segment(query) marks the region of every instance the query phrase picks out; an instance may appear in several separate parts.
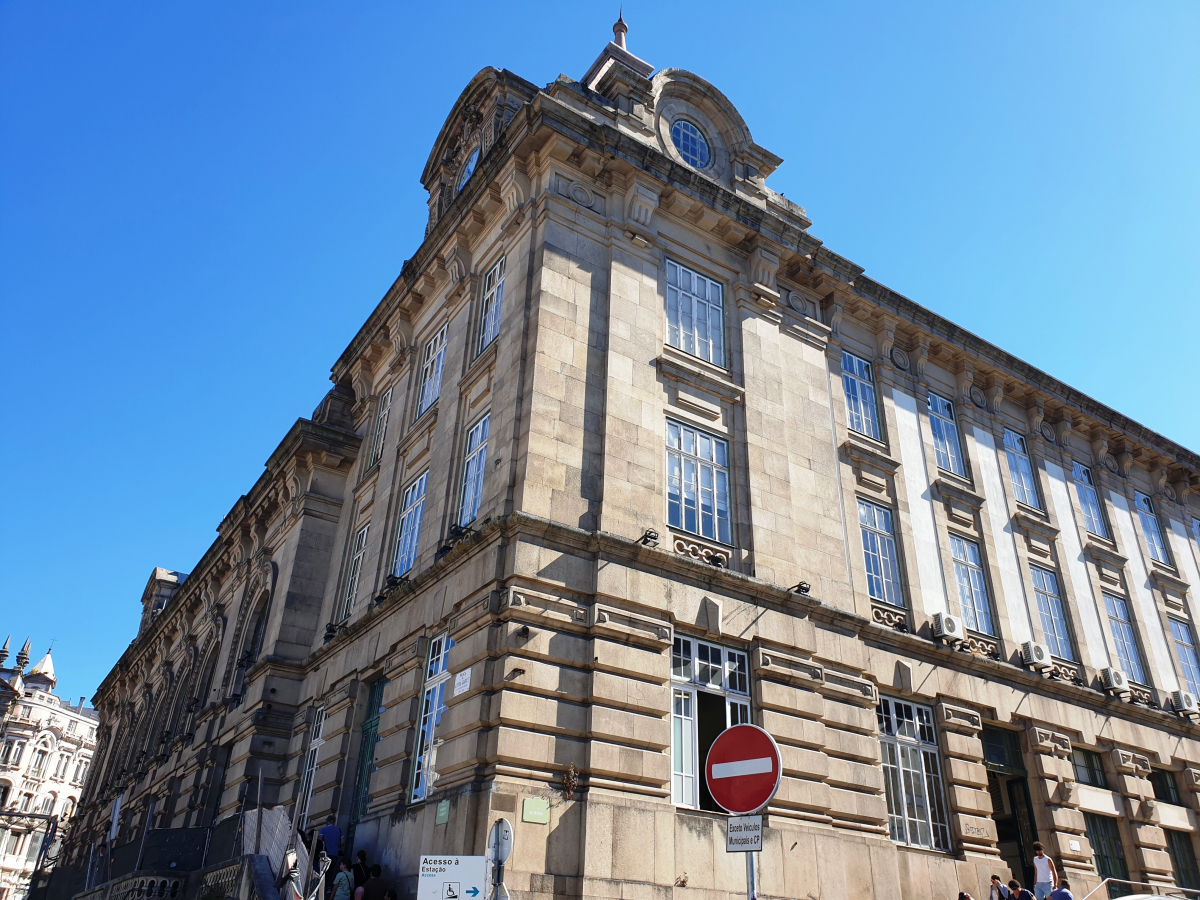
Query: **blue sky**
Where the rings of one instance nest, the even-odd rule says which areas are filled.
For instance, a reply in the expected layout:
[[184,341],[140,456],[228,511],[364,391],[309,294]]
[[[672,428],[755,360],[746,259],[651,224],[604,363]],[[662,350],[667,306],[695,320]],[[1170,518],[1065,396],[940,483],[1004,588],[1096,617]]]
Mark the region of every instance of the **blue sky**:
[[[472,74],[490,63],[545,85],[562,72],[579,78],[609,37],[617,5],[563,4],[73,3],[25,0],[0,3],[0,353],[8,399],[0,449],[7,510],[0,520],[0,635],[33,636],[37,656],[54,637],[63,695],[91,694],[135,633],[141,591],[154,565],[188,571],[295,418],[310,414],[328,387],[328,369],[420,243],[427,209],[417,177],[446,114]],[[1200,5],[1192,3],[911,3],[663,4],[625,2],[630,49],[658,67],[681,66],[708,78],[739,107],[758,142],[786,159],[769,183],[808,209],[815,235],[883,283],[1190,448],[1200,449],[1200,422],[1194,412],[1200,259]]]

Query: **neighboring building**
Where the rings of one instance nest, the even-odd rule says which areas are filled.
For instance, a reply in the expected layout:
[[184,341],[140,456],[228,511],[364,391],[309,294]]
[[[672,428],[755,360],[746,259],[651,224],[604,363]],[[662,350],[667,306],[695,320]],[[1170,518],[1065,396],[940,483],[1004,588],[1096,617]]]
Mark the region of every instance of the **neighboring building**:
[[489,823],[506,815],[517,827],[506,883],[520,897],[741,896],[743,859],[724,853],[724,822],[706,791],[702,763],[714,736],[733,723],[758,723],[779,741],[785,767],[759,863],[761,897],[983,897],[992,872],[1030,879],[1033,839],[1041,840],[1082,897],[1105,875],[1195,887],[1200,750],[1195,593],[1200,586],[1200,457],[873,281],[810,234],[806,212],[765,185],[781,159],[755,143],[733,104],[695,73],[653,67],[627,51],[621,24],[580,82],[563,76],[542,89],[505,70],[482,69],[452,108],[421,176],[430,196],[427,237],[332,369],[334,386],[312,416],[293,425],[188,577],[156,569],[143,597],[142,628],[97,692],[101,741],[70,851],[77,866],[109,841],[119,850],[153,827],[199,827],[236,813],[261,774],[266,804],[288,804],[309,824],[331,813],[406,896],[413,893],[421,853],[482,853]]
[[[0,681],[13,691],[12,702],[0,717],[0,810],[57,817],[58,837],[74,816],[95,745],[97,718],[95,710],[85,706],[82,696],[77,707],[53,694],[57,682],[50,651],[26,675],[30,646],[28,640],[16,656],[14,668],[3,668],[9,654],[10,637],[0,649]],[[47,831],[47,819],[10,816],[0,816],[0,900],[20,900],[25,896]]]

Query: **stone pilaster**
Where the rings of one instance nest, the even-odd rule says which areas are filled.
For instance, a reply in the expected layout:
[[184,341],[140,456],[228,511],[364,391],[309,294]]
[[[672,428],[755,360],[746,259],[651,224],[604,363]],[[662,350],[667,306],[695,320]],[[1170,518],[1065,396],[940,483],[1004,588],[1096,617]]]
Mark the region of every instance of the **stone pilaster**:
[[1134,848],[1129,861],[1132,869],[1140,869],[1143,881],[1173,886],[1173,869],[1166,845],[1165,834],[1159,825],[1160,819],[1158,807],[1149,778],[1150,764],[1147,756],[1116,747],[1111,754],[1113,766],[1117,773],[1115,788],[1123,797]]
[[991,817],[993,810],[990,796],[987,791],[987,772],[982,763],[982,744],[979,738],[982,723],[979,714],[970,709],[942,702],[936,708],[939,743],[944,760],[951,828],[956,850],[999,857],[995,822]]
[[1030,792],[1034,798],[1043,802],[1045,819],[1038,823],[1042,842],[1062,874],[1076,882],[1093,877],[1091,846],[1085,835],[1085,819],[1079,809],[1078,796],[1073,767],[1070,760],[1071,742],[1066,736],[1034,725],[1028,732],[1032,760]]

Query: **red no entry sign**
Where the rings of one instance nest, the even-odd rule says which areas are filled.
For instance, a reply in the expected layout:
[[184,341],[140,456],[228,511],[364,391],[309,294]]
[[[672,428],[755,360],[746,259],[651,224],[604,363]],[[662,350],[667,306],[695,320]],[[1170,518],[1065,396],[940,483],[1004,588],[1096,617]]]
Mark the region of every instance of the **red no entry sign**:
[[722,732],[712,744],[706,760],[705,777],[711,796],[724,809],[734,815],[747,815],[765,806],[777,791],[781,777],[781,760],[778,748],[773,738],[760,727],[749,725],[737,725]]

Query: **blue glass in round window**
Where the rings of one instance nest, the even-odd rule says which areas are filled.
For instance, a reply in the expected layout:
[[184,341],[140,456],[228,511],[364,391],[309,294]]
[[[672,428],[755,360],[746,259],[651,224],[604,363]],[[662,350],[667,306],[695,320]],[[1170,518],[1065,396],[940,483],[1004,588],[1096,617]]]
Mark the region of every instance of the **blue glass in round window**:
[[467,161],[460,174],[456,186],[456,191],[460,191],[473,173],[479,160],[480,151],[477,146],[469,156]]
[[694,124],[685,119],[676,119],[672,126],[671,133],[672,140],[683,159],[686,163],[696,168],[703,168],[708,165],[710,158],[710,152],[708,144],[704,136]]

